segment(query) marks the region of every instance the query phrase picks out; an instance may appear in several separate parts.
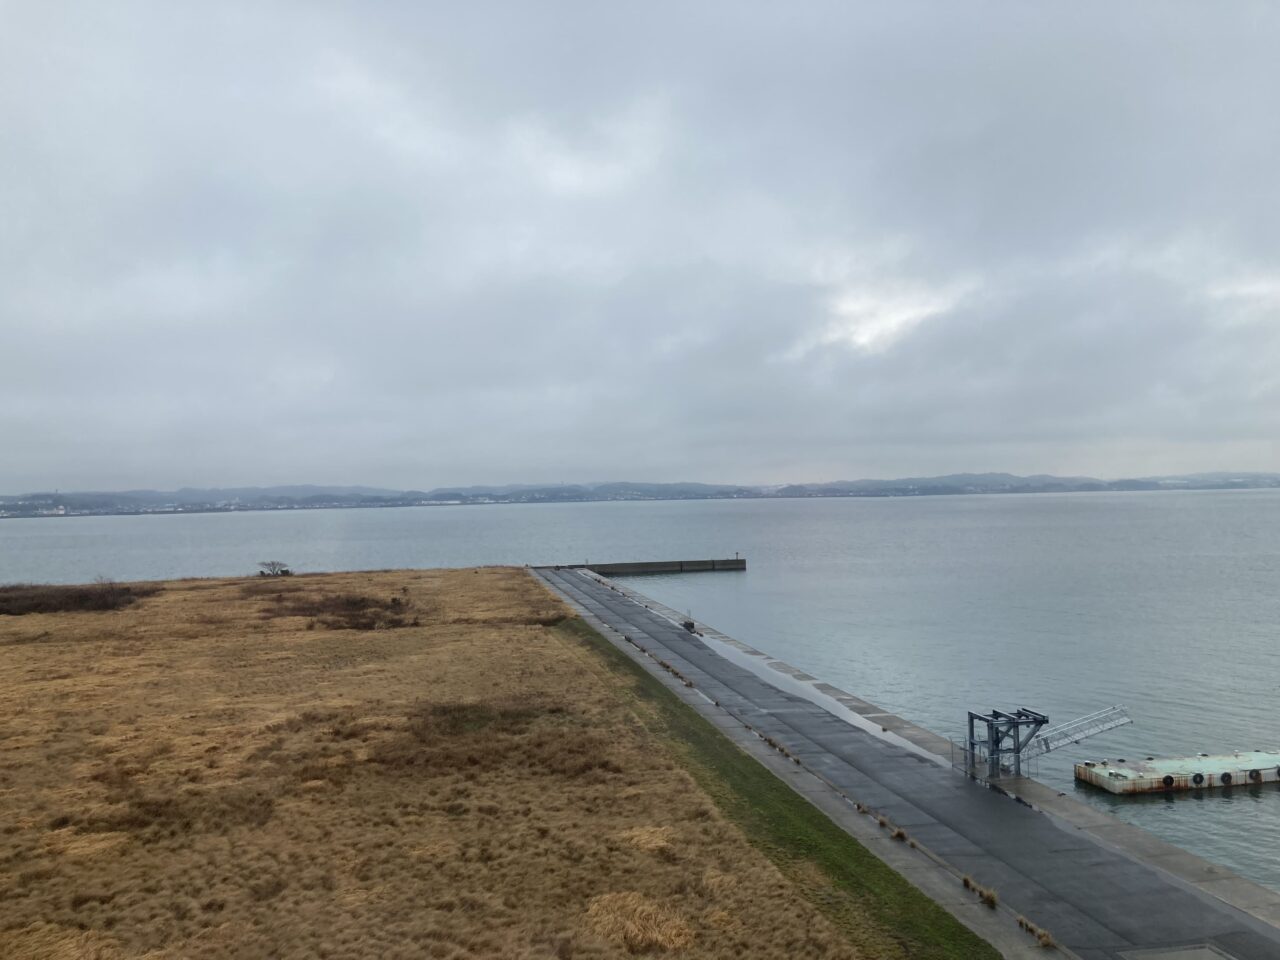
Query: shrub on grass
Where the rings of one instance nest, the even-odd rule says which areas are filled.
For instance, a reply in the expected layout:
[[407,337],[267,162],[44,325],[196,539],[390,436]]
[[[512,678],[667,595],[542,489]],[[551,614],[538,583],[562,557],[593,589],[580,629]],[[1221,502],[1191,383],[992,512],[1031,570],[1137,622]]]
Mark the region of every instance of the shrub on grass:
[[568,712],[562,704],[516,698],[485,702],[418,703],[410,712],[404,733],[371,746],[368,759],[388,774],[429,775],[444,771],[479,771],[518,767],[537,774],[573,778],[610,776],[621,772],[608,739],[593,731],[580,729],[559,719]]
[[424,703],[417,705],[409,715],[409,730],[420,740],[431,740],[435,738],[482,732],[501,733],[523,733],[536,717],[545,713],[564,713],[563,705],[544,705],[522,700],[503,700],[495,702],[468,702]]
[[161,587],[149,585],[123,585],[108,579],[99,579],[92,584],[76,585],[18,584],[0,587],[0,615],[19,616],[29,614],[108,611],[120,609],[158,592]]
[[384,598],[361,594],[315,594],[300,592],[276,593],[274,606],[263,613],[264,618],[271,619],[282,617],[308,617],[308,629],[314,629],[312,623],[333,630],[362,630],[392,629],[420,624],[419,618],[411,615],[413,608],[410,602],[399,596]]

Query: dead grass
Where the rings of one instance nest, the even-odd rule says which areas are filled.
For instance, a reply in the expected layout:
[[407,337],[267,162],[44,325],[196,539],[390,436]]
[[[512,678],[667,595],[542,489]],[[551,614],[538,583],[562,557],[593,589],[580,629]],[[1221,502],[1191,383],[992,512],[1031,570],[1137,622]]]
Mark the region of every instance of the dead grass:
[[[647,722],[630,685],[560,623],[567,611],[521,570],[487,569],[304,576],[281,580],[180,581],[107,617],[95,612],[36,613],[0,622],[0,957],[178,960],[224,958],[604,958],[663,952],[684,957],[856,957],[860,953],[717,809]],[[344,597],[374,598],[346,618]],[[370,611],[383,618],[383,629],[361,626]]]

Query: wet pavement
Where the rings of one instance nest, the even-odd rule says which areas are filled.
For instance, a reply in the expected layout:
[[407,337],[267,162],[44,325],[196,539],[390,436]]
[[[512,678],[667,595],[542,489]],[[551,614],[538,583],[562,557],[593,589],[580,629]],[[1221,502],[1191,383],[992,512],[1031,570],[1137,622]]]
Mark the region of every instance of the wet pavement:
[[958,872],[997,892],[1002,902],[1052,934],[1058,942],[1086,960],[1131,960],[1130,951],[1147,960],[1160,960],[1160,954],[1140,951],[1207,946],[1239,960],[1280,960],[1280,930],[1129,853],[1115,849],[1091,834],[989,788],[909,748],[887,731],[884,737],[853,725],[806,698],[780,688],[720,654],[687,630],[584,571],[541,567],[534,572],[569,601],[685,677],[723,711],[775,743],[828,784],[885,817]]

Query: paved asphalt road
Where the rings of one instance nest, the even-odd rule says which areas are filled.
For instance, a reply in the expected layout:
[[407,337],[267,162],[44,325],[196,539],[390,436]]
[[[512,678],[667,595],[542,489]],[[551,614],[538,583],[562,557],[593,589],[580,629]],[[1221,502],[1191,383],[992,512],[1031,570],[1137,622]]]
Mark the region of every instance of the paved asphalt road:
[[962,775],[852,726],[808,700],[786,693],[714,652],[694,636],[636,602],[574,570],[539,569],[538,573],[556,590],[688,676],[707,695],[800,758],[801,762],[851,797],[881,813],[957,869],[998,892],[1002,900],[1086,960],[1127,960],[1128,951],[1207,944],[1238,960],[1280,960],[1280,931],[1142,862],[1108,847]]

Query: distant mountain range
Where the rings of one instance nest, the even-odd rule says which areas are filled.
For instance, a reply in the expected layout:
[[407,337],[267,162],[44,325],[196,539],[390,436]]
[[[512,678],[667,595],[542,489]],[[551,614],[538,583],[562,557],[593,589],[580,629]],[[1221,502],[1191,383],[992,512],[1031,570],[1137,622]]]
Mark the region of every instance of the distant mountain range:
[[1111,480],[1043,475],[1020,476],[1004,473],[964,474],[884,480],[869,479],[774,486],[620,482],[550,485],[524,484],[438,488],[428,491],[406,491],[360,486],[317,486],[311,485],[222,488],[184,488],[173,491],[137,490],[114,492],[38,492],[0,497],[0,518],[125,514],[146,514],[420,506],[451,504],[531,503],[639,500],[743,499],[837,497],[876,497],[1165,490],[1207,490],[1280,488],[1280,474],[1221,472]]

